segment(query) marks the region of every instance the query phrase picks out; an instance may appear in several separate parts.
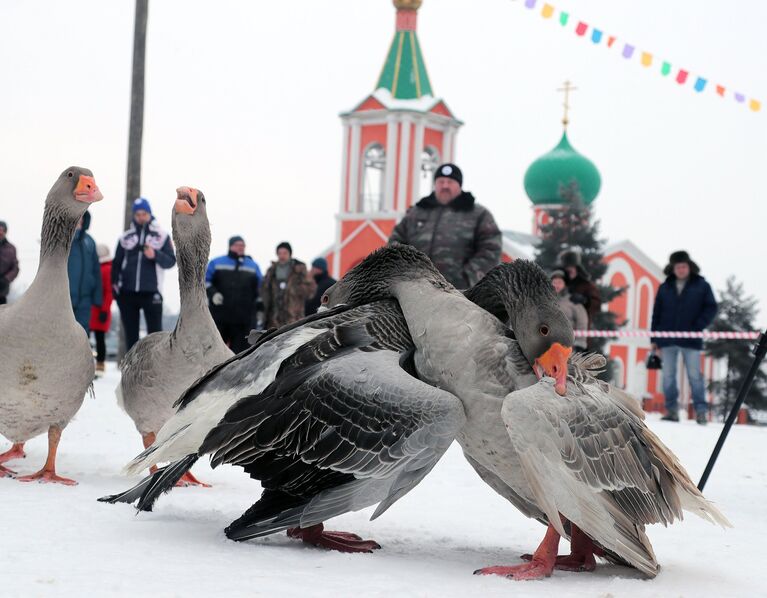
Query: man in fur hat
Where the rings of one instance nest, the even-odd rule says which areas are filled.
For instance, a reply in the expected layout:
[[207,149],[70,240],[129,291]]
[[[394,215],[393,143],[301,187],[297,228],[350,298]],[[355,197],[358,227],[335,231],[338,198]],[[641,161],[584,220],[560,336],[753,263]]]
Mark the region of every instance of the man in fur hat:
[[[701,331],[711,324],[717,314],[717,304],[710,285],[700,274],[700,269],[686,251],[676,251],[670,255],[669,263],[663,271],[667,278],[659,287],[654,304],[651,329],[655,331]],[[683,359],[689,380],[698,424],[706,425],[708,409],[706,402],[701,362],[702,339],[668,338],[651,338],[653,350],[660,349],[663,369],[663,387],[667,414],[662,419],[669,421],[679,421],[678,410],[677,363],[680,353]]]
[[572,302],[582,304],[585,308],[588,315],[588,324],[590,329],[595,317],[601,309],[601,298],[599,290],[591,279],[589,274],[582,265],[580,253],[576,251],[568,250],[559,254],[559,270],[565,271],[567,287]]

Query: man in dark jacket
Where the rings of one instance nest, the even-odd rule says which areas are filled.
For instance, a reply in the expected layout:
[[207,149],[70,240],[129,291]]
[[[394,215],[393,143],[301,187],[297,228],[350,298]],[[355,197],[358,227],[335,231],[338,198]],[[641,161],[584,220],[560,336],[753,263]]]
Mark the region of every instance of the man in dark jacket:
[[116,248],[111,275],[113,290],[120,311],[127,351],[138,341],[140,313],[143,309],[148,334],[162,329],[162,296],[161,291],[163,270],[175,266],[176,259],[170,236],[161,228],[152,215],[151,206],[146,198],[137,198],[133,205],[133,220],[130,228],[121,235]]
[[78,223],[68,258],[67,268],[70,291],[70,297],[76,321],[85,329],[86,335],[90,335],[90,319],[92,306],[101,306],[103,293],[99,260],[95,240],[87,233],[91,220],[91,215],[87,210]]
[[313,297],[305,303],[305,315],[315,314],[321,305],[321,299],[326,290],[338,281],[328,275],[328,266],[325,258],[319,257],[312,262],[312,267],[310,273],[313,277],[317,285],[316,291]]
[[588,326],[592,329],[592,322],[601,309],[601,296],[598,287],[592,282],[589,274],[583,266],[580,253],[572,250],[567,250],[559,254],[559,269],[565,271],[567,287],[572,302],[582,304],[585,308],[588,315]]
[[[686,251],[673,252],[663,273],[668,277],[659,287],[654,304],[651,329],[655,331],[701,331],[711,324],[717,314],[717,304],[710,286],[700,274],[699,266],[692,261]],[[651,338],[653,351],[660,348],[663,372],[663,387],[667,414],[662,419],[670,421],[679,421],[678,408],[677,366],[678,356],[682,356],[690,383],[693,403],[696,411],[696,419],[699,424],[706,425],[708,410],[705,395],[701,361],[702,339],[664,338]]]
[[256,323],[256,309],[259,293],[259,286],[262,275],[257,263],[249,256],[245,255],[246,245],[241,236],[234,236],[229,239],[229,250],[227,254],[211,260],[206,271],[206,283],[210,312],[223,339],[235,354],[248,347],[247,336]]
[[265,328],[278,328],[296,321],[304,317],[306,301],[315,294],[316,286],[314,279],[310,276],[304,263],[292,257],[292,246],[287,242],[282,242],[276,247],[277,261],[273,262],[264,277],[261,296],[264,307]]
[[19,272],[19,268],[15,246],[10,243],[7,239],[7,225],[5,221],[0,221],[0,304],[5,304],[7,301],[7,296],[9,292],[11,282],[15,279]]
[[491,269],[500,263],[502,244],[501,234],[489,210],[477,203],[471,193],[462,190],[463,177],[459,168],[453,164],[445,164],[436,169],[433,192],[408,210],[404,217],[395,227],[389,239],[389,243],[397,242],[410,245],[426,253],[440,272],[458,289],[470,288]]

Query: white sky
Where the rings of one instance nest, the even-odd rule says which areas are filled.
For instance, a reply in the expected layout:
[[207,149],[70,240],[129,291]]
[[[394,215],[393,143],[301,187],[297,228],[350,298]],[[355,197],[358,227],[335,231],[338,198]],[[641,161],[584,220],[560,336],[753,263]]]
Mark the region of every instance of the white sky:
[[[551,0],[558,7],[620,39],[613,49],[597,46],[524,8],[522,0],[425,0],[419,14],[419,35],[433,89],[465,123],[457,138],[457,162],[464,171],[465,187],[492,210],[501,227],[529,231],[532,212],[521,185],[526,166],[557,143],[561,132],[561,96],[554,91],[566,78],[576,83],[569,135],[574,147],[597,163],[604,181],[594,209],[609,240],[631,239],[662,266],[671,250],[686,248],[717,289],[734,273],[763,304],[767,294],[764,260],[766,208],[764,171],[767,154],[767,4],[754,0],[725,1],[655,0],[633,3],[604,0]],[[168,227],[176,186],[198,186],[207,196],[215,254],[224,253],[229,235],[242,234],[263,270],[279,240],[290,240],[299,259],[310,260],[333,241],[340,186],[341,128],[338,115],[372,92],[394,31],[394,10],[389,0],[297,0],[277,2],[151,0],[149,18],[142,193],[150,199],[161,223]],[[130,0],[57,2],[6,0],[0,4],[0,142],[0,218],[9,221],[9,239],[19,247],[23,285],[35,275],[43,200],[60,171],[73,164],[92,168],[106,199],[93,207],[93,237],[112,246],[122,227],[126,163],[134,3]],[[709,79],[762,100],[766,107],[757,114],[708,90],[700,94],[620,56],[621,39]],[[164,283],[168,306],[178,305],[174,276]]]

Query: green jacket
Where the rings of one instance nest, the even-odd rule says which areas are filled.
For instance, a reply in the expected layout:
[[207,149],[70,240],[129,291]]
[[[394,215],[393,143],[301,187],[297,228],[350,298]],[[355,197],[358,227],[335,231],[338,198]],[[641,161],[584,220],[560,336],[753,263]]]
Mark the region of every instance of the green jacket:
[[426,253],[445,278],[459,290],[471,287],[501,261],[502,235],[488,209],[476,203],[472,194],[464,191],[447,206],[440,204],[433,193],[422,199],[408,211],[392,232],[388,243],[397,242],[410,245]]

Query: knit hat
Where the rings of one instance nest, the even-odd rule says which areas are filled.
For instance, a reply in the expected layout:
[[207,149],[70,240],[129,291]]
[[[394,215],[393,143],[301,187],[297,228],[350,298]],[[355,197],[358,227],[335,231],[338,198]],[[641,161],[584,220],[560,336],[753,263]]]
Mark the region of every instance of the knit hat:
[[230,237],[228,243],[228,247],[230,247],[234,244],[238,242],[243,242],[244,244],[244,239],[240,236],[239,235],[235,235],[235,236]]
[[552,271],[550,275],[550,279],[559,278],[563,279],[561,280],[566,280],[565,272],[562,270],[559,269]]
[[456,165],[451,163],[440,165],[435,172],[434,177],[435,180],[440,177],[444,177],[452,179],[456,181],[461,187],[463,180],[463,176],[461,171]]
[[8,228],[7,223],[4,221],[0,221],[0,227],[4,229],[5,232],[7,232]]
[[99,259],[99,263],[103,263],[111,261],[110,251],[109,247],[105,244],[99,243],[96,248]]
[[151,207],[149,202],[145,197],[140,197],[134,200],[132,208],[132,212],[135,214],[137,211],[142,210],[148,212],[151,216],[152,212]]
[[326,259],[322,257],[319,257],[314,259],[312,263],[312,267],[317,268],[321,270],[327,274],[328,269],[328,265]]
[[282,242],[277,245],[276,250],[277,251],[282,248],[287,249],[292,256],[292,246],[287,242]]

